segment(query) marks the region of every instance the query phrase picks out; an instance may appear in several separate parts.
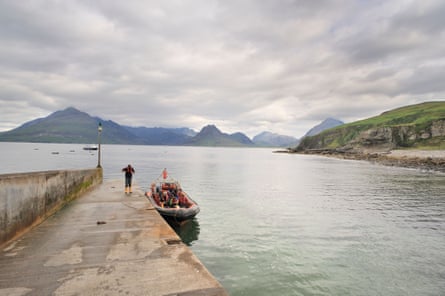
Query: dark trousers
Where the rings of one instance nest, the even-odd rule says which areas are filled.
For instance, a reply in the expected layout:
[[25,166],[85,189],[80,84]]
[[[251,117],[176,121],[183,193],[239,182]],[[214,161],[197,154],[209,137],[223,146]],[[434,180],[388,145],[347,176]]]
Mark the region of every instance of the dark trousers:
[[131,187],[132,179],[132,175],[126,175],[125,178],[125,187]]

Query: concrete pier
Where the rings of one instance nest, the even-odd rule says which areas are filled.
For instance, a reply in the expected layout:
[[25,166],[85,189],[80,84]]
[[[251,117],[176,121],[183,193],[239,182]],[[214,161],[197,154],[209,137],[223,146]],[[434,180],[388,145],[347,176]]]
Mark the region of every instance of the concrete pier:
[[189,295],[228,295],[224,289],[156,211],[152,208],[141,189],[136,186],[132,195],[124,195],[123,180],[106,181],[92,191],[73,201],[55,214],[17,239],[10,241],[2,246],[0,257],[0,295]]
[[19,235],[34,225],[37,225],[71,201],[89,191],[102,182],[102,169],[85,169],[83,170],[66,170],[35,172],[31,173],[6,174],[0,175],[0,246],[7,241]]

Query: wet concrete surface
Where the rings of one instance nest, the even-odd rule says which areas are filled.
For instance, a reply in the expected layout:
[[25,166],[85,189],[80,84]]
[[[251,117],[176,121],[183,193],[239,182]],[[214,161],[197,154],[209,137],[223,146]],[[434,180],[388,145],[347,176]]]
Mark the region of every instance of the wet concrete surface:
[[123,180],[104,181],[98,188],[74,201],[39,225],[18,238],[2,246],[0,257],[0,295],[181,295],[228,295],[218,281],[214,278],[197,258],[149,203],[142,190],[136,186],[131,195],[124,195]]

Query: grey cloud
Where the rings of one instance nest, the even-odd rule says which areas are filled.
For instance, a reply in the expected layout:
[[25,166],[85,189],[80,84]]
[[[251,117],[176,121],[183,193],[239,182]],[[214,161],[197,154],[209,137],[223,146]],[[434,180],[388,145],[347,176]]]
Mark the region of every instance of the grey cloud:
[[404,79],[400,80],[400,92],[405,93],[416,95],[421,95],[438,94],[443,93],[444,87],[443,79],[445,76],[445,64],[440,67],[432,66],[419,67],[413,70],[411,74]]
[[417,32],[421,32],[424,34],[434,36],[434,34],[440,34],[444,32],[445,28],[445,18],[443,17],[445,14],[445,2],[438,0],[431,1],[414,1],[411,6],[408,7],[395,17],[391,24],[395,27],[400,27]]
[[[225,132],[246,131],[251,136],[264,130],[298,136],[326,117],[337,117],[343,120],[359,119],[408,103],[417,102],[426,97],[443,98],[445,90],[442,85],[444,41],[442,13],[444,5],[439,2],[417,3],[401,1],[263,1],[246,0],[242,1],[83,1],[56,2],[42,1],[0,1],[0,85],[0,107],[14,100],[8,111],[16,116],[0,116],[0,131],[35,118],[32,114],[47,114],[72,105],[91,114],[129,125],[160,126],[188,126],[199,130],[205,124],[214,123]],[[27,106],[32,112],[23,112],[21,106]]]
[[[428,1],[426,2],[413,2],[399,11],[397,11],[393,17],[377,17],[367,21],[361,29],[354,31],[354,33],[338,43],[340,49],[344,55],[352,58],[354,62],[370,63],[377,62],[385,62],[389,60],[406,60],[432,51],[428,47],[434,48],[438,46],[442,48],[439,44],[445,29],[445,20],[442,15],[445,11],[445,3],[438,1]],[[429,5],[426,3],[435,3],[435,5]]]

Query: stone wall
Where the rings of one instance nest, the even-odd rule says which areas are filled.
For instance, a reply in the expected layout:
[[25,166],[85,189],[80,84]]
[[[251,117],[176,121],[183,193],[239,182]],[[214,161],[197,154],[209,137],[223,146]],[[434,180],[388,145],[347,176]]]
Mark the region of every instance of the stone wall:
[[72,200],[80,196],[102,182],[102,169],[88,169],[84,170],[51,171],[0,175],[0,245],[19,234],[30,227],[39,223],[54,213]]

